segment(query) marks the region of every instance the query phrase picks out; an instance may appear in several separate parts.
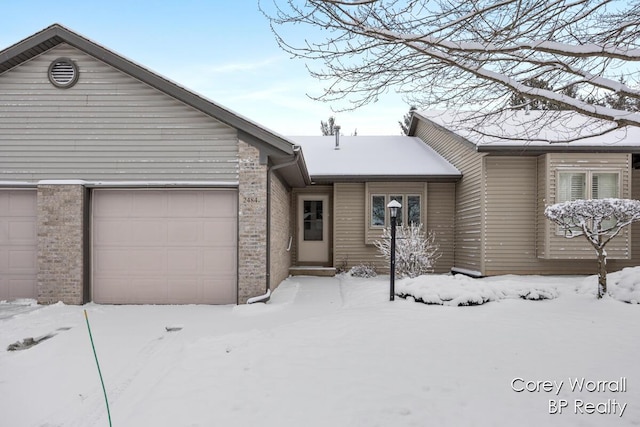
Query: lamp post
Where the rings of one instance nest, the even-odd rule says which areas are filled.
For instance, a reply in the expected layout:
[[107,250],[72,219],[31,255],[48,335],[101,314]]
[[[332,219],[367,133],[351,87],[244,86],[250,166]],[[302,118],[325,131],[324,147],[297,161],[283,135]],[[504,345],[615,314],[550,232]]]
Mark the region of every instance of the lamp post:
[[394,301],[395,293],[395,262],[396,240],[396,231],[397,215],[399,210],[402,206],[397,200],[393,200],[386,206],[389,208],[391,221],[391,240],[390,269],[390,301]]

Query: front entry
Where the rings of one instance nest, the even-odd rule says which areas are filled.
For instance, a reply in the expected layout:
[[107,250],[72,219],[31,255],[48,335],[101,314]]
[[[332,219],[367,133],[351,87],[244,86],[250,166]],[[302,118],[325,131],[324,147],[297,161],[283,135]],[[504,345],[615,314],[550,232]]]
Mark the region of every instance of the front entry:
[[299,195],[297,208],[298,222],[297,238],[298,248],[298,264],[324,265],[329,263],[329,195]]

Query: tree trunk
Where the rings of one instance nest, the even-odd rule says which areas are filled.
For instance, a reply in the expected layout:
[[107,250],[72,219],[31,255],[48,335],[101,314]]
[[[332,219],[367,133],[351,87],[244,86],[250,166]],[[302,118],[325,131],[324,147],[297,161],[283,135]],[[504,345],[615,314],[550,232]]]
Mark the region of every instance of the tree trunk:
[[598,289],[597,298],[600,299],[606,294],[607,290],[607,283],[606,254],[604,249],[598,249]]

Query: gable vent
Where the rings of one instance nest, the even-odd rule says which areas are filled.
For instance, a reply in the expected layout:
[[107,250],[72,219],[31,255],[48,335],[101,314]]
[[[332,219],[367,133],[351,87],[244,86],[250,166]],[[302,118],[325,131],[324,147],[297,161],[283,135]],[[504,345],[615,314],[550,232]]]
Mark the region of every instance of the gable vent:
[[49,79],[54,86],[62,88],[68,88],[72,86],[77,82],[79,75],[77,65],[71,60],[67,58],[58,58],[50,64],[48,72]]

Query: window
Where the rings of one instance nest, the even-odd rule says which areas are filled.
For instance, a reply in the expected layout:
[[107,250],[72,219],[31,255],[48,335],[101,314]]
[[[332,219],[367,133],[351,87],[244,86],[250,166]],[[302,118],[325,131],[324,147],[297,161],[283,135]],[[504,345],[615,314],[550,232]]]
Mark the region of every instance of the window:
[[304,228],[304,241],[323,241],[323,204],[322,200],[304,200]]
[[421,195],[408,195],[398,194],[382,195],[378,194],[371,196],[371,214],[370,227],[383,227],[390,224],[390,220],[388,217],[388,211],[387,204],[393,200],[397,200],[403,207],[399,209],[396,222],[398,226],[406,223],[411,224],[419,224],[422,222],[421,213]]
[[619,197],[619,172],[589,172],[559,172],[557,199],[557,203],[582,199],[593,199],[612,198]]
[[384,227],[385,223],[385,214],[386,210],[385,195],[372,195],[371,214],[371,227]]
[[[559,172],[558,178],[557,203],[585,199],[592,199],[615,198],[619,197],[619,172],[601,172],[588,171],[584,172]],[[603,226],[607,227],[613,225],[614,220],[603,221]],[[563,234],[566,232],[558,227],[556,233]],[[582,231],[578,228],[569,230],[573,233]]]

